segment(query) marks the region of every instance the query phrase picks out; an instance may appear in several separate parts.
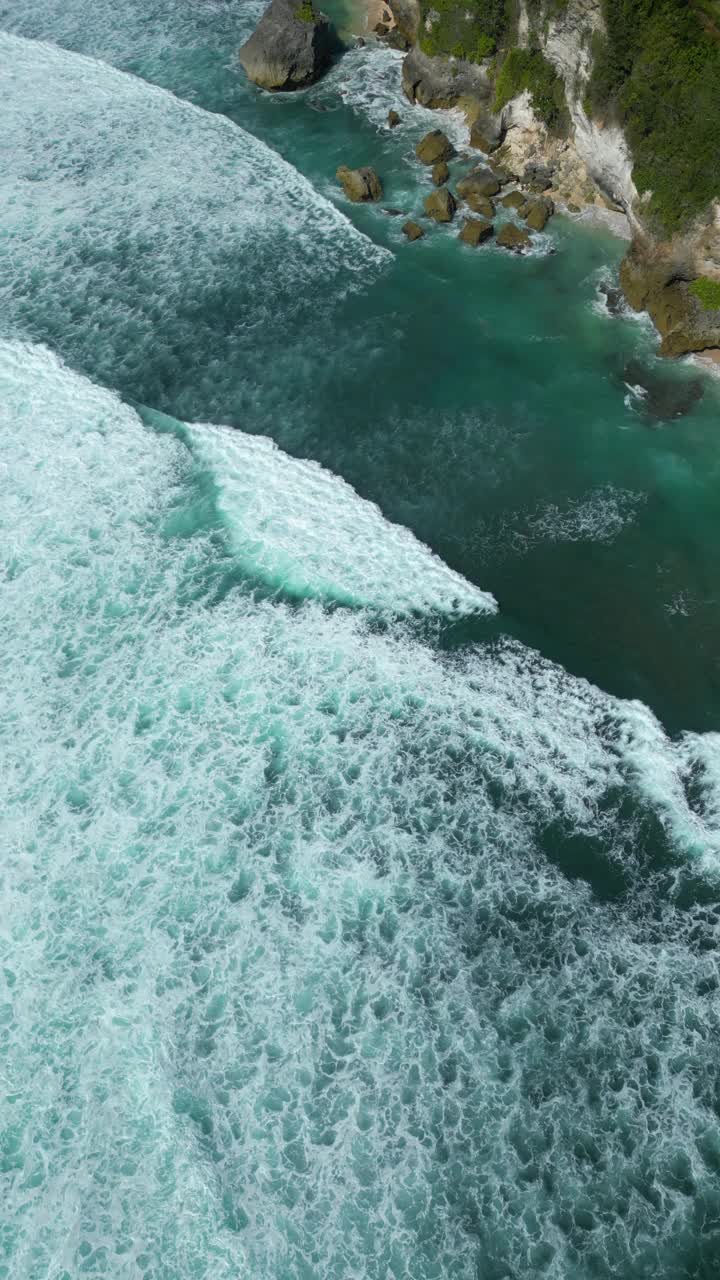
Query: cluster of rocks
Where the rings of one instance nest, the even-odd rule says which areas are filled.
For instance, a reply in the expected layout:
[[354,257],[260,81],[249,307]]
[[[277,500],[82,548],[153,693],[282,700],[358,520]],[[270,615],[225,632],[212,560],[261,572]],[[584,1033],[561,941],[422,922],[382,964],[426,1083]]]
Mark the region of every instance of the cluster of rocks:
[[[498,205],[523,219],[524,227],[508,220],[500,228],[495,239],[500,247],[518,253],[526,252],[531,244],[531,231],[541,232],[554,212],[553,202],[544,193],[551,184],[552,175],[541,165],[529,164],[521,180],[491,160],[485,165],[476,165],[455,183],[455,194],[447,185],[450,178],[449,162],[456,157],[456,150],[445,133],[437,128],[425,135],[416,146],[416,158],[429,169],[434,188],[424,199],[425,216],[434,223],[451,223],[461,204],[474,216],[465,216],[459,235],[460,241],[471,246],[479,246],[495,234],[494,220]],[[374,169],[366,167],[356,169],[340,166],[336,175],[347,197],[354,202],[376,201],[382,199],[382,185]],[[410,242],[425,236],[424,226],[412,219],[405,222],[403,232]],[[401,121],[396,111],[388,116],[388,125],[393,128]],[[386,210],[393,215],[399,210]]]

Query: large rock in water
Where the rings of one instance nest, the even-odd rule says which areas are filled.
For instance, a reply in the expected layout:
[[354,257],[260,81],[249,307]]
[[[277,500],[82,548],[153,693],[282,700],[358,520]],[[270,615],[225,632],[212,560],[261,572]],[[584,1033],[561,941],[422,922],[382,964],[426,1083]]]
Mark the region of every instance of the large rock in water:
[[442,161],[446,161],[455,155],[455,149],[445,133],[437,129],[425,135],[418,143],[416,147],[416,157],[424,164],[433,166]]
[[478,167],[468,174],[457,183],[457,191],[461,198],[469,201],[473,197],[492,197],[500,191],[500,182],[494,173],[489,169]]
[[517,253],[521,253],[527,250],[531,244],[531,239],[528,233],[523,229],[518,227],[512,223],[507,223],[502,228],[497,237],[497,244],[501,247]]
[[346,195],[352,202],[369,202],[381,199],[383,194],[382,185],[374,169],[370,166],[353,169],[343,165],[336,170],[336,178],[342,185]]
[[330,63],[337,41],[332,27],[327,17],[314,9],[311,0],[271,0],[255,31],[240,50],[239,58],[248,78],[260,87],[270,91],[284,91],[302,88],[317,80]]
[[477,218],[472,218],[466,220],[459,234],[459,239],[464,243],[476,247],[492,237],[494,229],[492,223],[483,219]]
[[452,221],[457,205],[452,193],[445,186],[433,192],[424,199],[424,206],[426,214],[435,221],[445,223]]

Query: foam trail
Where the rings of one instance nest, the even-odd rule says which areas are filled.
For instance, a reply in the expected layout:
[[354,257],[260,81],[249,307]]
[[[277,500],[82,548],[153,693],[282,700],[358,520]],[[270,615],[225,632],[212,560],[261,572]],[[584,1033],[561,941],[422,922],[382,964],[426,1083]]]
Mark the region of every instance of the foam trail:
[[426,610],[459,614],[495,612],[494,598],[471,584],[416,539],[410,531],[385,519],[377,505],[361,498],[350,485],[312,460],[295,460],[281,451],[272,440],[213,425],[194,425],[186,429],[196,454],[210,469],[218,494],[218,504],[228,524],[233,548],[247,570],[272,585],[301,596],[317,596],[351,604],[385,608],[403,614]]
[[[474,1280],[481,1275],[622,1277],[712,1275],[714,1239],[697,1228],[717,1212],[717,914],[705,901],[678,907],[655,855],[658,816],[671,837],[686,825],[710,858],[717,827],[717,742],[706,736],[671,742],[645,707],[619,702],[517,644],[479,646],[452,659],[419,642],[412,624],[378,628],[360,612],[258,598],[242,586],[219,593],[228,565],[195,451],[198,437],[150,431],[120,399],[67,369],[47,350],[0,342],[0,431],[6,468],[0,486],[0,728],[3,856],[0,862],[0,1125],[3,1186],[3,1264],[8,1280],[69,1276],[321,1280],[404,1278]],[[610,905],[590,888],[592,875],[620,864],[630,887]],[[562,841],[577,846],[571,875],[561,873]],[[670,848],[677,865],[693,851],[679,841]]]

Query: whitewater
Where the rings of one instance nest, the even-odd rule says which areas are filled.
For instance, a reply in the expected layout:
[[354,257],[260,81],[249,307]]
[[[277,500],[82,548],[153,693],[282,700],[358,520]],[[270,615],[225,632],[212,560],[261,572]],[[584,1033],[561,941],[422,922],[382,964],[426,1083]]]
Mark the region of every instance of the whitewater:
[[[211,97],[234,72],[206,52],[193,63],[194,10],[158,2],[148,16],[148,66],[125,67],[143,26],[136,8],[0,4],[4,129],[0,366],[0,830],[0,1275],[10,1280],[223,1280],[492,1280],[713,1277],[720,1254],[719,1005],[720,734],[711,726],[670,732],[647,701],[620,695],[566,666],[509,617],[510,556],[582,557],[582,575],[618,574],[624,537],[648,577],[639,532],[661,498],[679,528],[690,490],[691,457],[636,436],[616,473],[583,467],[571,493],[548,466],[543,497],[524,480],[535,407],[512,385],[512,415],[495,418],[483,406],[490,366],[477,366],[462,413],[452,400],[453,360],[428,418],[410,386],[431,387],[403,344],[416,315],[416,276],[400,290],[396,235],[347,210],[241,122],[175,96],[196,74]],[[390,84],[385,57],[374,96],[354,61],[318,94],[350,93],[349,126],[316,111],[318,130],[378,128],[377,98]],[[389,343],[356,319],[371,304],[411,367],[401,410]],[[433,304],[442,316],[446,248],[429,248]],[[232,14],[248,24],[258,7],[210,5],[224,43]],[[510,466],[518,501],[509,513],[491,505]],[[556,582],[540,557],[529,564],[550,609]],[[677,586],[673,563],[656,576],[662,606]],[[604,335],[591,292],[583,324]],[[530,327],[523,377],[536,377]],[[165,81],[149,85],[139,74],[162,64]],[[588,452],[600,430],[588,407]],[[637,477],[640,452],[655,487]]]

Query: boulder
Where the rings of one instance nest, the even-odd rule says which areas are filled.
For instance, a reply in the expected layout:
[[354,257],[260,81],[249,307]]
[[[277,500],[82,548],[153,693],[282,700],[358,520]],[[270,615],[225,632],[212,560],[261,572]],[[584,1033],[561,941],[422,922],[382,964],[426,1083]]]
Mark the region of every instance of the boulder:
[[366,202],[380,200],[383,194],[382,185],[374,169],[368,166],[355,169],[342,165],[336,170],[336,179],[340,182],[347,197],[354,202]]
[[497,237],[497,244],[501,247],[520,254],[530,247],[531,239],[528,232],[512,223],[506,223],[502,228]]
[[417,157],[423,164],[432,165],[442,161],[446,161],[455,155],[455,149],[445,133],[437,129],[425,135],[416,146],[415,153]]
[[486,220],[477,218],[466,219],[459,234],[459,239],[464,243],[476,247],[492,237],[494,229],[492,223]]
[[485,218],[490,218],[494,217],[495,211],[495,206],[492,200],[487,197],[471,192],[465,198],[465,202],[472,212],[479,214]]
[[489,103],[492,92],[492,88],[487,72],[479,65],[455,58],[429,57],[415,46],[404,60],[402,75],[403,90],[410,101],[431,108],[450,108],[459,106],[476,116],[479,109]]
[[388,33],[383,42],[391,48],[401,52],[406,52],[411,48],[410,43],[402,32],[397,29],[397,27],[393,27]]
[[487,168],[478,167],[468,174],[457,183],[458,194],[466,201],[471,197],[492,197],[500,191],[500,184],[495,174]]
[[240,50],[239,59],[249,79],[261,88],[271,91],[287,91],[302,88],[315,82],[329,65],[337,46],[337,38],[327,17],[314,9],[311,0],[271,0],[256,29]]
[[483,152],[488,155],[497,150],[502,143],[504,134],[501,117],[495,116],[488,112],[481,112],[473,122],[470,129],[470,146]]
[[445,161],[440,161],[433,166],[431,174],[431,179],[435,186],[441,186],[449,180],[450,174],[449,167]]
[[401,122],[401,118],[399,114],[396,110],[392,109],[388,112],[387,123],[390,128],[396,128]]
[[414,241],[423,237],[425,233],[422,227],[417,222],[410,220],[403,225],[402,231],[409,241]]
[[523,218],[530,229],[539,232],[543,231],[549,219],[554,212],[554,203],[546,197],[536,197],[529,200],[519,208],[519,216]]
[[527,198],[525,194],[518,190],[514,190],[502,197],[500,203],[506,208],[518,210],[522,208],[527,202]]
[[634,358],[625,363],[619,381],[622,391],[630,387],[641,393],[635,396],[637,412],[650,424],[676,420],[684,416],[702,399],[704,391],[704,380],[698,376],[680,369],[662,371],[658,367]]
[[433,192],[425,198],[424,207],[427,215],[436,222],[447,223],[452,221],[457,205],[452,193],[445,186]]
[[379,37],[383,37],[387,35],[390,29],[385,22],[379,22],[374,26],[374,31]]

